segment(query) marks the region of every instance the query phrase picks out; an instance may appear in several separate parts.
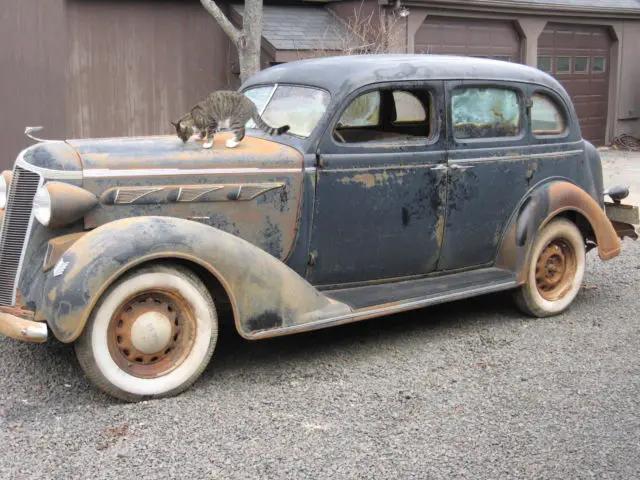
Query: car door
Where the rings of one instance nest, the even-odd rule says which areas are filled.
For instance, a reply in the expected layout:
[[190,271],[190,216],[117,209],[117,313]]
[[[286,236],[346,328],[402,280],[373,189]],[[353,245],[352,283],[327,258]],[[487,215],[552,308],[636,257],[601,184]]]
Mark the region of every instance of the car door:
[[523,84],[503,82],[448,81],[446,85],[447,104],[448,170],[446,217],[444,237],[438,270],[454,270],[490,265],[493,261],[507,221],[518,203],[532,183],[532,165],[535,161],[529,154],[528,118],[526,112],[527,86]]
[[337,111],[319,145],[316,191],[310,247],[310,264],[307,270],[307,279],[315,285],[333,285],[381,280],[423,274],[436,270],[444,222],[444,197],[446,190],[446,156],[442,120],[444,109],[443,82],[432,82],[378,84],[366,87],[351,94]]

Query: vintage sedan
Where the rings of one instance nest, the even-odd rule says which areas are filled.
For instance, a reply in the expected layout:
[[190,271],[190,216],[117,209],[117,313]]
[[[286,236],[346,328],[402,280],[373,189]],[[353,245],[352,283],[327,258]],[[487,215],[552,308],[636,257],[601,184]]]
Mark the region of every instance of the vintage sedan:
[[214,147],[206,151],[196,139],[184,143],[175,136],[37,142],[20,153],[12,171],[3,172],[0,193],[3,221],[0,243],[0,331],[9,337],[42,343],[51,335],[63,342],[74,342],[79,362],[91,381],[109,394],[128,401],[175,395],[193,383],[208,365],[217,342],[220,312],[229,311],[238,334],[252,341],[344,324],[511,288],[520,309],[536,318],[559,314],[569,307],[581,287],[587,250],[595,249],[603,261],[619,255],[622,236],[636,237],[637,208],[620,204],[626,193],[622,187],[608,192],[614,201],[605,206],[602,170],[597,149],[582,138],[572,102],[557,80],[531,67],[491,60],[425,55],[378,55],[307,60],[273,67],[256,74],[241,87],[270,125],[290,125],[289,133],[272,137],[249,127],[248,136],[234,149],[224,148],[228,134],[218,134]]

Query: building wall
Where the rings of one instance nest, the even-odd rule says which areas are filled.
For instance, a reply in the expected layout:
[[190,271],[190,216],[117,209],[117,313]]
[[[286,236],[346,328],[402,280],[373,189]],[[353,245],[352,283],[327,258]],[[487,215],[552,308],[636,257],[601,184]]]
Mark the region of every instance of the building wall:
[[637,79],[640,78],[640,57],[637,52],[640,51],[640,20],[618,20],[591,18],[585,19],[576,17],[532,16],[526,14],[482,12],[467,10],[450,10],[439,8],[431,8],[411,7],[408,25],[408,51],[414,51],[416,43],[416,34],[425,19],[431,16],[477,19],[497,19],[516,23],[522,36],[522,55],[521,62],[533,66],[537,64],[538,39],[546,24],[560,21],[565,24],[594,25],[609,27],[613,37],[611,57],[609,105],[609,113],[607,121],[607,141],[623,133],[631,133],[640,134],[640,84]]
[[170,123],[213,90],[226,87],[232,76],[229,66],[230,44],[225,34],[198,2],[160,1],[103,1],[69,0],[67,4],[68,35],[67,134],[72,137],[90,137],[161,134],[171,132]]
[[47,138],[99,137],[170,133],[171,127],[169,121],[176,118],[211,91],[237,84],[237,77],[231,73],[231,54],[235,50],[224,33],[197,0],[6,0],[0,3],[0,63],[3,67],[3,77],[0,83],[0,106],[4,114],[0,122],[1,169],[11,168],[17,154],[32,142],[22,134],[26,125],[44,125],[41,136]]
[[0,64],[2,68],[2,80],[0,84],[0,147],[0,170],[10,169],[19,151],[32,142],[23,135],[25,126],[42,125],[46,127],[42,135],[57,137],[65,135],[65,72],[66,40],[65,7],[64,0],[7,0],[0,2]]
[[616,135],[632,133],[640,134],[640,21],[627,21],[622,23],[620,30],[622,37],[620,41],[619,61],[620,71],[618,86],[619,94],[618,93]]

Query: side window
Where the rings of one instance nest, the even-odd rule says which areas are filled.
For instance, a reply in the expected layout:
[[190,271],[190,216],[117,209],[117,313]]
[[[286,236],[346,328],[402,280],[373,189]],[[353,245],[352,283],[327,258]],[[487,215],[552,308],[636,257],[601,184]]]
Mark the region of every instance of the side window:
[[377,90],[359,96],[353,100],[343,113],[338,123],[338,127],[362,127],[379,125],[380,121],[380,94]]
[[377,144],[404,144],[414,142],[424,142],[432,137],[433,131],[432,127],[433,107],[432,97],[429,91],[425,89],[416,89],[383,88],[365,93],[355,98],[344,110],[333,132],[334,139],[340,143]]
[[532,98],[531,116],[532,132],[536,135],[555,135],[563,133],[566,127],[565,119],[561,110],[550,98],[545,95],[539,94],[534,94]]
[[497,88],[474,88],[463,88],[455,90],[452,99],[452,117],[454,136],[457,139],[497,138],[518,136],[520,129],[520,107],[517,93],[512,90]]
[[426,120],[426,113],[422,104],[414,95],[408,92],[396,90],[397,91],[393,91],[393,96],[396,112],[396,116],[395,123],[412,122],[420,122]]

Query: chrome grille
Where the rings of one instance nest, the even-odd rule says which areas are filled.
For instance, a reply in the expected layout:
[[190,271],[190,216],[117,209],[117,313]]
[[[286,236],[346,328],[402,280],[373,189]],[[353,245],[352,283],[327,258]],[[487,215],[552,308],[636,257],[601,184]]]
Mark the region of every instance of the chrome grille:
[[19,268],[25,239],[31,222],[32,206],[33,199],[40,182],[40,175],[16,166],[14,170],[12,180],[9,191],[0,240],[0,306],[13,305],[16,278]]

